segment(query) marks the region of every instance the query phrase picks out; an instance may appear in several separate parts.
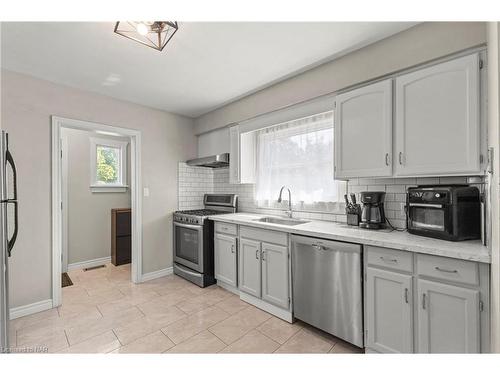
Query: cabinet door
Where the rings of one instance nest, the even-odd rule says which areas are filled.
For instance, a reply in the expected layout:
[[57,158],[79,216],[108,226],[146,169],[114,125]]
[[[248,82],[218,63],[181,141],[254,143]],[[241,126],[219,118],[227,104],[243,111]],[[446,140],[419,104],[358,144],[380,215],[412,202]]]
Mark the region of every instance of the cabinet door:
[[396,80],[396,110],[395,133],[396,141],[395,156],[395,172],[397,176],[467,174],[480,172],[480,128],[479,105],[479,56],[474,54],[400,76]]
[[237,286],[237,241],[235,237],[225,235],[218,233],[215,236],[214,251],[215,249],[215,278],[225,283],[235,287]]
[[261,297],[261,246],[260,242],[242,238],[240,241],[240,248],[238,281],[239,289],[244,292],[259,298]]
[[232,184],[236,184],[240,182],[240,138],[239,125],[236,125],[229,128],[230,140],[230,149],[229,172],[229,182]]
[[480,353],[480,344],[479,297],[479,291],[440,283],[418,279],[418,295],[419,299],[418,314],[418,352],[423,353]]
[[289,309],[289,272],[288,251],[288,247],[284,246],[262,243],[262,299],[283,308]]
[[361,177],[392,176],[392,80],[387,80],[338,95],[336,99],[335,124],[335,178]]
[[412,297],[411,299],[412,283],[412,276],[402,274],[368,267],[366,277],[367,277],[366,286],[366,310],[367,346],[370,348],[379,352],[392,353],[413,353]]

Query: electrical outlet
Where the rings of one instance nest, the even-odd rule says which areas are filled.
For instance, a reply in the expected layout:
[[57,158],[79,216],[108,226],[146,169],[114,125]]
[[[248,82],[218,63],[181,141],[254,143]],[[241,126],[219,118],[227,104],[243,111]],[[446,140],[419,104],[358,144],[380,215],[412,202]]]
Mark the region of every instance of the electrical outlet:
[[148,187],[145,187],[143,190],[143,196],[145,197],[149,197],[150,193],[150,191]]

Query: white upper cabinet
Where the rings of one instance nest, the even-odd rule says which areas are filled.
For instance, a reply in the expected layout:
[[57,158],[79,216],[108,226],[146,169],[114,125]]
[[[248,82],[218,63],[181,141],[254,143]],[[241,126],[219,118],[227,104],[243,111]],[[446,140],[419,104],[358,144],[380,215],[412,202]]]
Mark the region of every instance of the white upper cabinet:
[[255,183],[256,159],[256,132],[244,132],[242,133],[239,125],[234,125],[229,128],[230,148],[230,163],[229,182],[232,184]]
[[350,91],[336,96],[335,125],[335,178],[341,179],[355,177],[387,177],[392,175],[392,80],[386,80]]
[[412,72],[395,78],[395,145],[394,160],[396,176],[468,175],[480,172],[480,119],[479,100],[480,96],[479,63],[479,54],[474,54]]
[[229,127],[230,148],[229,173],[229,183],[234,184],[240,183],[240,166],[239,168],[240,160],[240,138],[239,125]]

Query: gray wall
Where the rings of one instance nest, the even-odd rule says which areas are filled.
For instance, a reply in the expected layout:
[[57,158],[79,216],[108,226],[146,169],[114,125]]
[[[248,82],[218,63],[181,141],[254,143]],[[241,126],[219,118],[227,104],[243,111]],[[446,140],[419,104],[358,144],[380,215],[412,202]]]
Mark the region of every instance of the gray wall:
[[321,95],[337,91],[352,85],[403,69],[471,47],[486,43],[486,24],[481,22],[434,22],[421,24],[378,42],[348,54],[342,57],[293,77],[206,114],[196,119],[196,133],[199,134],[262,114],[302,101],[311,99]]
[[[91,192],[90,187],[90,137],[94,136],[103,137],[103,136],[84,131],[73,129],[63,129],[63,137],[67,137],[67,155],[68,159],[67,178],[68,200],[67,204],[68,230],[68,264],[82,262],[111,256],[111,208],[129,208],[131,204],[130,189],[125,192]],[[127,162],[127,180],[130,181],[130,163]],[[127,159],[129,162],[130,145],[127,149]]]
[[193,132],[193,119],[168,113],[104,96],[67,87],[2,69],[2,127],[10,133],[10,146],[17,163],[19,176],[20,230],[18,240],[10,262],[11,307],[17,307],[51,298],[51,115],[59,116],[142,130],[142,184],[150,189],[150,196],[143,199],[143,274],[172,266],[172,213],[177,207],[177,162],[197,156],[197,142]]

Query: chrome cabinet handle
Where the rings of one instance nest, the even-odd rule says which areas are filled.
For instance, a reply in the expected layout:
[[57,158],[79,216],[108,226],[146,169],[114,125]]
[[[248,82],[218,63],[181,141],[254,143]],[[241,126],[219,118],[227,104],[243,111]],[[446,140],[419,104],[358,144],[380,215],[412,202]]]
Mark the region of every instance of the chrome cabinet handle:
[[233,245],[231,245],[231,253],[235,253],[235,246]]
[[312,244],[311,246],[316,250],[321,251],[319,250],[324,250],[324,247],[318,244]]
[[262,251],[261,253],[261,257],[262,261],[266,262],[264,261],[266,261],[265,256],[265,251]]
[[257,249],[255,253],[255,256],[258,261],[259,258],[258,253],[259,255],[259,249]]
[[408,293],[409,292],[407,287],[406,289],[405,287],[405,294],[404,292],[405,301],[408,305],[409,302]]
[[403,164],[402,160],[402,156],[403,156],[402,152],[399,152],[398,161],[399,159],[399,164],[401,165]]
[[423,293],[422,298],[422,307],[425,311],[426,307],[426,295],[427,294]]
[[389,166],[389,155],[387,152],[385,155],[385,162],[386,166]]
[[399,261],[397,259],[393,259],[387,258],[383,256],[380,256],[380,259],[384,261],[396,263]]
[[442,272],[451,273],[458,273],[458,270],[451,270],[443,269],[437,266],[436,265],[435,269]]

